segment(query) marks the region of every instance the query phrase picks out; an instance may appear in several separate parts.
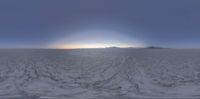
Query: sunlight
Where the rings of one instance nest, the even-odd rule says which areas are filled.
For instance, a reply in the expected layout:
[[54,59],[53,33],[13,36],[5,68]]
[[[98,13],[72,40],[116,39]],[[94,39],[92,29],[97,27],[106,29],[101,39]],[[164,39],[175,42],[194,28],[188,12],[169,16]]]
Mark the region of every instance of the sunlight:
[[74,32],[71,34],[63,37],[49,44],[50,49],[51,48],[68,49],[85,48],[99,48],[114,47],[112,46],[124,48],[131,47],[141,47],[145,46],[144,42],[142,42],[135,37],[130,37],[130,36],[120,32],[112,30],[84,30],[82,31],[78,31]]
[[101,48],[114,47],[112,46],[123,48],[134,47],[138,47],[136,46],[129,45],[123,44],[103,44],[98,43],[94,44],[72,44],[58,45],[53,46],[54,48],[63,49],[70,49],[85,48]]

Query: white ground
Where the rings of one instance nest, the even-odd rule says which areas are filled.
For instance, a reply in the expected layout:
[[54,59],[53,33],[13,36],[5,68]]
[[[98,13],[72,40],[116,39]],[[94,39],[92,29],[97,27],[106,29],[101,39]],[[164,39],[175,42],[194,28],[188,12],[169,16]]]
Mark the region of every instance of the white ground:
[[49,50],[45,49],[41,50],[24,50],[20,49],[4,50],[0,50],[0,99],[52,99],[50,98],[59,99],[97,99],[118,99],[141,98],[150,98],[154,97],[161,98],[188,98],[186,97],[195,98],[200,98],[200,50],[190,49],[185,50],[181,49],[121,49],[109,48],[107,49],[92,49],[70,50]]

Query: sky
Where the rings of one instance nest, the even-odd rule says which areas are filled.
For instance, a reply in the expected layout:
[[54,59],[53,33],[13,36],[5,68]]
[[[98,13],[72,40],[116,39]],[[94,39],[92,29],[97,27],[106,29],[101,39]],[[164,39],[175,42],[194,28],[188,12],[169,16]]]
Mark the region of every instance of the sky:
[[113,46],[126,47],[137,47],[154,46],[178,48],[200,48],[200,0],[0,0],[0,48],[96,48]]

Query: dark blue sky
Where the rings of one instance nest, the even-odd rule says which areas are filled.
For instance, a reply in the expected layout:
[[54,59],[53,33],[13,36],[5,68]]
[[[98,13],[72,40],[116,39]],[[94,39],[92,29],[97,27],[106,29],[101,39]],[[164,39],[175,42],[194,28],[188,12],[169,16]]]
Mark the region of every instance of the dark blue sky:
[[50,47],[71,47],[74,45],[80,47],[97,46],[95,47],[110,46],[152,46],[150,45],[156,46],[186,48],[200,48],[200,0],[0,0],[0,48],[11,47],[28,47],[26,48],[35,47],[43,48]]

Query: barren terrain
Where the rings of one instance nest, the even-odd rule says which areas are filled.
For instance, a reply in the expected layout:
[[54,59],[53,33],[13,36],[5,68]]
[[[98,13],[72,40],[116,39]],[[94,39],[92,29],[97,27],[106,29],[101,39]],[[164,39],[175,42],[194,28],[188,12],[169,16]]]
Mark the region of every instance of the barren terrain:
[[87,49],[65,50],[43,49],[0,49],[0,99],[76,99],[116,99],[159,98],[200,98],[200,50],[196,49],[134,49],[109,48],[105,49]]

